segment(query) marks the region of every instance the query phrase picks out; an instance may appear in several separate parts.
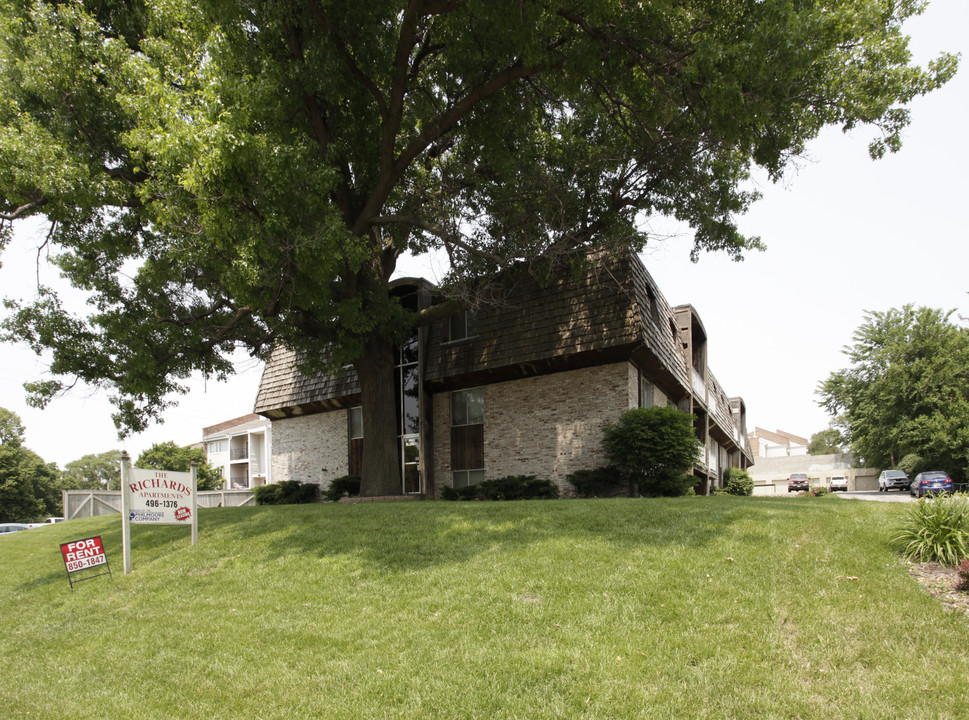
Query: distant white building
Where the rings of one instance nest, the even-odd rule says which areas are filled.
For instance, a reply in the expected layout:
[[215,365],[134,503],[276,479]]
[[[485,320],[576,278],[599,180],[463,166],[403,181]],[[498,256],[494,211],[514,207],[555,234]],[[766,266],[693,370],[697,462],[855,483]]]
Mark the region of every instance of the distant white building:
[[808,454],[808,439],[779,430],[772,432],[756,427],[754,431],[748,435],[752,453],[756,457],[769,458],[774,457],[803,456]]
[[203,428],[203,441],[208,464],[221,472],[224,479],[223,489],[248,489],[271,482],[271,421],[254,413]]

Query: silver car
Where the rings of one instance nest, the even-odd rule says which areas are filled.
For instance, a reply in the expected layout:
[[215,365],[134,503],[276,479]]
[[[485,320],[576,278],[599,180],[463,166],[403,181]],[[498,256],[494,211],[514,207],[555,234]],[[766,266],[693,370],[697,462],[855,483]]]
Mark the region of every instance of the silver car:
[[909,489],[911,481],[905,472],[900,470],[883,470],[879,476],[878,483],[879,492],[887,492],[892,489],[905,490]]
[[24,530],[29,529],[29,525],[24,523],[2,523],[0,526],[0,535],[7,534]]

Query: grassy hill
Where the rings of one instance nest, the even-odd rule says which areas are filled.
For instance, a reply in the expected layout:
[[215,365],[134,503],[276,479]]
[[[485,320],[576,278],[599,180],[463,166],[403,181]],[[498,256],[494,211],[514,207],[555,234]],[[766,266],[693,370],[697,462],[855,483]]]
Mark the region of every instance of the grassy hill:
[[[969,618],[944,608],[913,581],[886,541],[905,511],[903,506],[828,498],[712,498],[653,500],[348,504],[201,510],[199,545],[192,547],[185,527],[133,528],[133,574],[122,575],[120,517],[82,519],[0,538],[0,635],[0,706],[8,718],[447,718],[964,718],[969,688]],[[115,574],[69,588],[58,544],[100,533]]]

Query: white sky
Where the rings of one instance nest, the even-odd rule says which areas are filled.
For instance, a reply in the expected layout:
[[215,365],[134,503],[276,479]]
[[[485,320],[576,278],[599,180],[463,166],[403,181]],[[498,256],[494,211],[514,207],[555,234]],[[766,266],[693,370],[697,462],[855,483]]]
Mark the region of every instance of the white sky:
[[[764,197],[739,223],[744,233],[761,236],[768,249],[736,264],[722,255],[703,255],[696,265],[688,261],[693,239],[686,233],[650,246],[642,257],[671,306],[690,302],[697,310],[708,334],[709,365],[728,395],[745,398],[749,428],[780,429],[807,437],[828,425],[828,416],[817,406],[816,387],[829,373],[847,365],[842,351],[868,310],[887,310],[910,302],[969,314],[969,181],[969,141],[966,137],[969,95],[969,4],[963,0],[935,0],[923,16],[906,25],[917,60],[923,63],[943,50],[963,53],[963,68],[945,88],[911,104],[913,119],[900,153],[874,162],[866,154],[872,131],[864,128],[847,137],[837,130],[826,131],[810,148],[810,158],[791,170],[780,185],[760,184]],[[240,357],[239,373],[226,384],[193,382],[190,393],[165,415],[165,423],[120,442],[110,419],[112,409],[106,393],[77,388],[42,411],[27,407],[22,383],[44,377],[44,364],[24,347],[1,345],[0,350],[0,405],[19,414],[26,427],[26,445],[46,460],[61,466],[84,455],[123,447],[134,457],[155,442],[193,443],[201,440],[201,428],[251,412],[261,373],[261,364]],[[37,274],[36,249],[43,237],[36,228],[20,230],[0,259],[0,297],[28,297]],[[434,265],[415,261],[401,265],[401,274],[435,277]]]

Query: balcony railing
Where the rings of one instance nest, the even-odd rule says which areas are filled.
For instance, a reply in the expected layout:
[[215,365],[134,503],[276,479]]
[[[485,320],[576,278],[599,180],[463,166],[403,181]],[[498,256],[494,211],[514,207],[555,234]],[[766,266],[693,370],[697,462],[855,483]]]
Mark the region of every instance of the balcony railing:
[[242,448],[235,448],[230,450],[230,460],[243,460],[248,458],[248,447]]
[[704,402],[706,402],[706,385],[704,380],[700,373],[694,368],[692,370],[692,386],[695,397],[696,396]]

